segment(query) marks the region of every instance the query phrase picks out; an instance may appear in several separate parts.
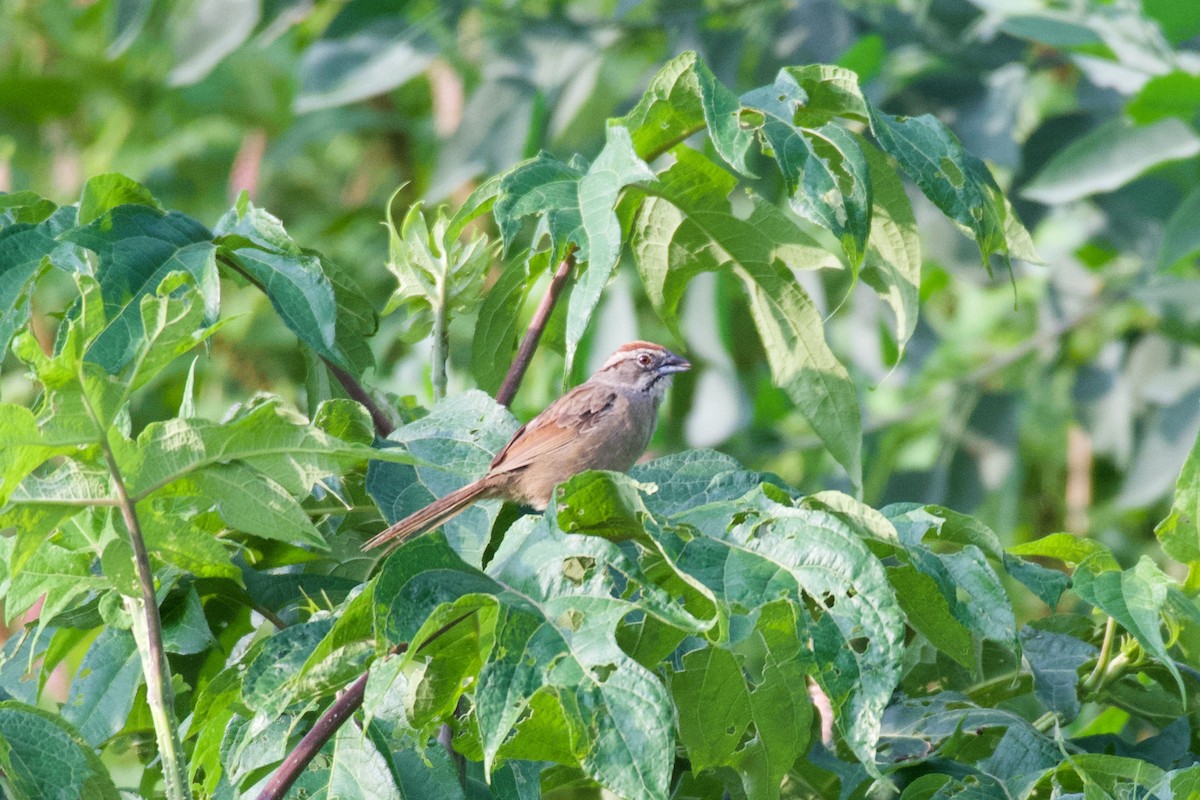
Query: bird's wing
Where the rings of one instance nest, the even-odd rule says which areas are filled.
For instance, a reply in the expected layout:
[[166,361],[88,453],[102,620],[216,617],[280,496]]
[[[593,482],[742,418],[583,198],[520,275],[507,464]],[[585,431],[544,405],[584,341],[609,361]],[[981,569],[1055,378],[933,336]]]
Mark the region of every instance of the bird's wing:
[[566,446],[593,428],[601,415],[613,409],[618,403],[625,402],[616,391],[597,391],[597,387],[582,384],[561,397],[528,423],[520,428],[496,456],[491,465],[491,473],[518,471]]

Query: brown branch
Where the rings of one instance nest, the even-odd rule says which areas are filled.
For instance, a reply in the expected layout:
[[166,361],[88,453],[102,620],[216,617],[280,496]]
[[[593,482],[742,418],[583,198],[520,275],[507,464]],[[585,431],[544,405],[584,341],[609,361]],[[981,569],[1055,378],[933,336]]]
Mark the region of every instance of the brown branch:
[[[337,731],[362,705],[370,672],[364,672],[351,686],[347,688],[316,722],[284,760],[259,795],[257,800],[281,800],[311,761]],[[474,614],[472,610],[450,621],[434,632],[418,647],[419,651]],[[407,651],[408,643],[400,643],[388,651],[394,655]]]
[[377,404],[361,384],[349,373],[336,365],[322,355],[322,361],[352,399],[360,403],[368,410],[374,425],[377,435],[383,438],[387,437],[395,428],[390,418],[381,406]]
[[555,305],[566,285],[575,263],[574,246],[571,245],[552,278],[550,284],[529,325],[524,338],[496,396],[496,401],[505,406],[510,405],[519,387]]

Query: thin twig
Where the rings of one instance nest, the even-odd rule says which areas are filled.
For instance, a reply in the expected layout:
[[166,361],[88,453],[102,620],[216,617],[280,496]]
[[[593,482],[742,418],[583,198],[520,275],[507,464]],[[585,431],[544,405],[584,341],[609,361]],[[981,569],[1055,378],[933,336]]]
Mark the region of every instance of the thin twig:
[[[347,688],[316,722],[284,760],[259,795],[257,800],[281,800],[311,761],[337,731],[362,705],[370,672],[366,672]],[[450,621],[434,632],[418,647],[419,651],[474,614],[472,610]],[[401,643],[390,649],[392,655],[407,651],[408,643]]]
[[571,246],[560,263],[529,325],[524,338],[496,396],[496,401],[505,406],[510,405],[519,387],[555,305],[566,285],[575,263],[574,247]]
[[365,407],[369,412],[377,434],[382,438],[387,436],[396,428],[390,418],[380,405],[376,403],[362,385],[349,373],[322,356],[322,360],[350,397]]

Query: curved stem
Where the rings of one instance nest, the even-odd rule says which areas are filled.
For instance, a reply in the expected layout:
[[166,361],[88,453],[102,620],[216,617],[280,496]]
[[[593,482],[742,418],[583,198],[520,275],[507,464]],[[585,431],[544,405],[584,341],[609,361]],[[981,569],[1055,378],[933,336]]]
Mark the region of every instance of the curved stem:
[[1110,616],[1107,621],[1102,645],[1093,670],[1085,680],[1083,684],[1084,689],[1088,691],[1095,691],[1099,686],[1101,680],[1109,664],[1113,642],[1115,638],[1116,624],[1115,618]]
[[496,396],[496,401],[505,406],[510,405],[527,369],[555,305],[567,283],[575,263],[575,250],[573,244],[568,250],[553,276],[545,294],[528,326],[525,336]]

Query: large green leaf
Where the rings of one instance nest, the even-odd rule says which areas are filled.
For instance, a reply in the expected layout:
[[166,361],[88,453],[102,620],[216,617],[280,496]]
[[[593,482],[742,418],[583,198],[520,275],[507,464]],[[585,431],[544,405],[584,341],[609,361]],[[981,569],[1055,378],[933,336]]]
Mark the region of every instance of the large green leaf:
[[93,746],[98,746],[123,728],[133,706],[136,693],[142,679],[142,669],[133,635],[129,632],[109,628],[104,630],[87,651],[71,684],[70,693],[61,713],[64,719],[76,727],[81,737]]
[[729,270],[741,281],[776,384],[784,388],[830,452],[857,484],[861,478],[861,433],[857,394],[846,370],[826,345],[821,314],[793,276],[790,270],[841,265],[773,206],[752,195],[750,216],[741,219],[733,213],[727,198],[736,183],[733,177],[694,151],[682,146],[673,151],[677,163],[644,189],[653,195],[643,203],[633,233],[633,249],[650,299],[665,321],[672,322],[686,283],[701,271]]
[[680,741],[687,750],[693,773],[714,767],[734,767],[739,773],[747,798],[779,798],[782,778],[808,747],[812,712],[805,679],[810,665],[798,638],[794,607],[782,600],[762,608],[750,649],[759,651],[744,659],[745,666],[728,650],[718,647],[696,650],[682,656],[682,668],[672,674],[671,688],[678,713]]
[[829,512],[781,505],[760,489],[740,501],[708,504],[676,516],[673,520],[696,527],[701,535],[684,536],[671,527],[658,534],[663,549],[680,568],[711,590],[730,612],[746,614],[777,598],[786,598],[801,608],[810,603],[816,608],[815,617],[803,612],[797,616],[810,640],[817,678],[832,702],[836,729],[866,768],[872,769],[883,711],[899,678],[905,626],[902,613],[881,563],[847,524]]
[[760,129],[767,152],[773,156],[784,178],[791,206],[799,215],[830,230],[839,240],[855,274],[862,261],[870,228],[872,190],[867,161],[856,137],[839,124],[829,122],[812,127],[796,124],[797,112],[806,106],[809,98],[790,71],[782,70],[772,85],[758,88],[741,96],[742,106],[763,120]]
[[[446,608],[433,620],[430,615],[439,605],[474,596],[495,608],[494,643],[476,681],[475,709],[479,719],[485,769],[491,769],[500,757],[537,759],[570,755],[586,773],[624,798],[659,798],[666,794],[672,756],[671,704],[665,689],[652,674],[624,654],[616,643],[615,628],[629,613],[639,610],[685,630],[700,631],[704,626],[648,581],[616,545],[595,537],[562,535],[541,522],[527,518],[512,527],[485,574],[466,566],[436,534],[408,543],[387,561],[377,587],[377,633],[391,641],[419,641],[455,611]],[[625,596],[626,586],[641,586],[637,599]],[[563,753],[564,735],[571,747]],[[531,708],[534,715],[521,722]]]
[[[372,462],[368,470],[367,489],[387,520],[393,522],[423,507],[432,501],[482,476],[496,453],[506,443],[518,426],[508,411],[482,392],[471,391],[437,403],[429,415],[396,430],[389,439],[400,444],[402,448],[386,448],[380,451],[385,454],[409,454],[425,463],[419,466]],[[483,502],[473,506],[442,526],[453,547],[469,564],[480,565],[498,507],[495,502]]]
[[1027,235],[1012,215],[1011,210],[987,167],[977,158],[965,152],[960,142],[948,128],[930,114],[910,118],[890,115],[871,106],[869,110],[871,131],[883,151],[895,158],[901,168],[936,206],[977,241],[985,268],[990,254],[997,253],[1007,260],[1010,254],[1027,259],[1033,258],[1026,245]]
[[268,297],[283,323],[315,352],[357,376],[373,364],[373,358],[362,340],[374,333],[376,326],[374,309],[359,287],[337,267],[317,253],[303,250],[287,233],[279,219],[243,198],[218,221],[215,231],[219,243],[229,250],[245,272]]
[[44,800],[48,798],[68,798],[82,800],[119,800],[120,796],[99,756],[82,740],[74,729],[54,714],[13,701],[0,702],[0,764],[15,800]]
[[62,238],[93,250],[99,258],[97,273],[107,319],[105,329],[92,340],[87,352],[87,359],[98,364],[114,374],[132,360],[145,333],[141,324],[140,299],[157,289],[163,278],[172,272],[183,272],[191,276],[204,301],[204,320],[209,323],[216,321],[219,305],[219,286],[216,264],[216,249],[210,231],[195,220],[178,212],[164,213],[150,206],[126,204],[115,207],[87,225],[65,232]]

